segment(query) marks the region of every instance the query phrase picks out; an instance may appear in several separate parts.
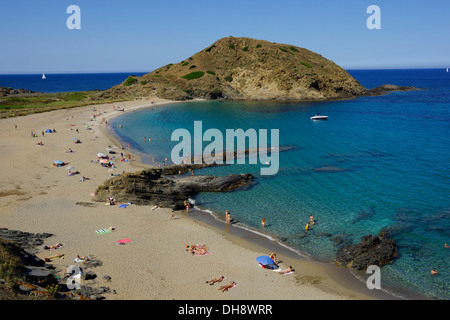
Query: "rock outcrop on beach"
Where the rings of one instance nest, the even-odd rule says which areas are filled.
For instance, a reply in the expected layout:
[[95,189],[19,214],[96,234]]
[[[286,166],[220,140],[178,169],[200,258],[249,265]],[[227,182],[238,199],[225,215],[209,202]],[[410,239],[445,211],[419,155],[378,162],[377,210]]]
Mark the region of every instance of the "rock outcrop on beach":
[[333,62],[312,51],[296,46],[276,43],[244,37],[234,37],[230,36],[219,40],[190,57],[182,61],[169,64],[140,77],[131,76],[122,83],[100,93],[101,98],[117,98],[121,97],[140,98],[151,96],[175,100],[184,100],[197,98],[210,99],[241,100],[277,100],[281,101],[296,100],[321,100],[344,99],[366,94],[367,89],[356,80],[347,72]]
[[[5,228],[0,228],[0,300],[4,299],[11,300],[21,300],[25,299],[30,300],[56,299],[95,300],[104,299],[103,294],[110,293],[110,289],[104,286],[96,287],[92,287],[84,282],[80,289],[72,290],[67,289],[67,281],[66,277],[60,279],[57,275],[57,269],[47,259],[43,260],[36,256],[35,254],[43,244],[44,240],[53,236],[51,233],[33,233],[16,230],[12,230]],[[81,275],[81,279],[86,280],[92,280],[96,278],[96,274],[91,270],[87,269],[101,265],[101,261],[94,259],[83,263],[80,268]],[[51,288],[55,288],[53,292]]]
[[138,205],[155,205],[176,210],[185,209],[184,201],[200,192],[223,192],[250,185],[253,177],[251,174],[231,174],[224,177],[218,177],[210,175],[193,175],[177,177],[169,177],[179,173],[186,173],[188,168],[192,170],[201,168],[208,165],[192,165],[188,167],[181,165],[171,165],[163,168],[148,169],[134,173],[126,173],[108,180],[102,185],[97,188],[93,201],[106,202],[108,197],[112,197],[118,202],[132,203]]
[[395,241],[389,238],[385,234],[381,233],[377,236],[371,235],[362,236],[360,243],[351,245],[347,244],[342,247],[336,258],[337,262],[342,265],[359,270],[366,270],[368,266],[373,265],[382,266],[391,262],[399,255]]

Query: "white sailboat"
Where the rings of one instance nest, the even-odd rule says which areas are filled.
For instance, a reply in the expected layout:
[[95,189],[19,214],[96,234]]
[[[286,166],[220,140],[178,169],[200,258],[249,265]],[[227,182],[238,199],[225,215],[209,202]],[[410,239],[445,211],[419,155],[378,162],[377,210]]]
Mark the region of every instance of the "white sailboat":
[[447,68],[446,71],[449,72],[449,68]]
[[46,79],[46,78],[45,74],[42,74],[42,79]]

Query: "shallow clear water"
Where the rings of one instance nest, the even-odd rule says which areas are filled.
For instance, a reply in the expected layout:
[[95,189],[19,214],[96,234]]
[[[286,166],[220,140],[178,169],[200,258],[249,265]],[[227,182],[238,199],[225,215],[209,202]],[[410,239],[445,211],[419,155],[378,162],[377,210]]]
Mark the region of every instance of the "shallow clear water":
[[[268,223],[266,232],[284,240],[288,245],[317,256],[333,259],[336,253],[334,237],[338,236],[354,244],[365,234],[376,234],[383,228],[390,228],[399,247],[400,257],[392,264],[382,268],[382,281],[410,289],[429,296],[444,299],[450,298],[448,287],[450,276],[448,272],[450,250],[443,246],[450,242],[450,74],[438,69],[432,70],[354,70],[349,72],[365,86],[370,88],[386,83],[419,87],[425,90],[393,93],[377,97],[363,97],[346,101],[307,103],[269,103],[199,102],[156,107],[125,114],[111,122],[114,131],[125,144],[130,143],[132,149],[144,155],[144,160],[162,163],[177,143],[170,141],[172,130],[184,128],[192,132],[194,121],[202,120],[203,132],[208,128],[227,129],[280,129],[280,146],[290,146],[294,149],[280,153],[280,170],[275,176],[261,176],[260,165],[233,165],[202,169],[201,174],[223,175],[248,172],[254,174],[256,184],[248,190],[225,193],[202,193],[194,199],[199,207],[211,209],[222,217],[228,208],[233,219],[252,228],[261,229],[260,220],[265,217]],[[306,235],[304,228],[311,213],[318,223]],[[328,121],[313,122],[309,118],[316,113],[321,113],[330,116]],[[441,273],[436,277],[430,275],[431,268],[437,268]]]

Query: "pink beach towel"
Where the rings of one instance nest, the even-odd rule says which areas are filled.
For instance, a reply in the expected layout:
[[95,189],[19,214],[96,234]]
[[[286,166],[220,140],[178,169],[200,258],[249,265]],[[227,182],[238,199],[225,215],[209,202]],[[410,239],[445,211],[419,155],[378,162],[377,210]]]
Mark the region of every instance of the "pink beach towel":
[[123,244],[130,242],[131,242],[131,240],[127,238],[126,239],[122,239],[117,241],[117,243],[118,245]]

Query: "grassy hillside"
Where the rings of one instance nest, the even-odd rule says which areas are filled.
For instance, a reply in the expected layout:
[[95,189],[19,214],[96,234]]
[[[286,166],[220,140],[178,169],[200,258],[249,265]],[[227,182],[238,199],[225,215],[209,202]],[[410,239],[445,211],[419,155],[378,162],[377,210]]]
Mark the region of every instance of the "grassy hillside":
[[155,95],[163,98],[181,100],[194,98],[244,100],[321,100],[347,98],[362,94],[366,89],[343,69],[331,61],[314,52],[295,46],[247,38],[226,37],[219,40],[190,57],[176,63],[171,63],[140,77],[131,77],[123,83],[103,92],[99,96],[103,98],[117,98],[121,97],[134,98]]

